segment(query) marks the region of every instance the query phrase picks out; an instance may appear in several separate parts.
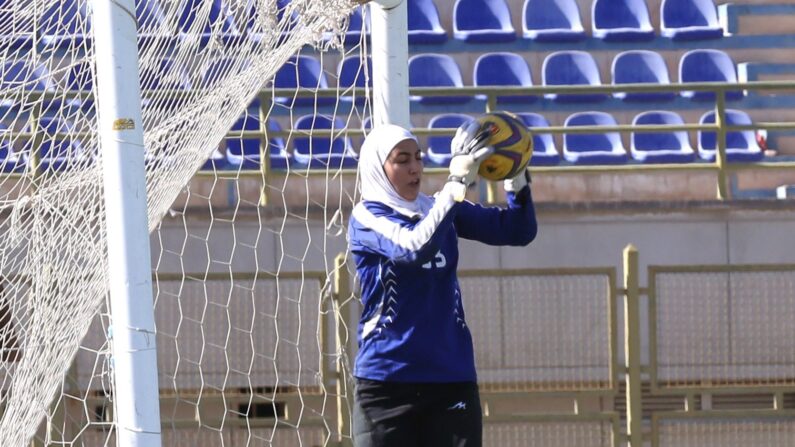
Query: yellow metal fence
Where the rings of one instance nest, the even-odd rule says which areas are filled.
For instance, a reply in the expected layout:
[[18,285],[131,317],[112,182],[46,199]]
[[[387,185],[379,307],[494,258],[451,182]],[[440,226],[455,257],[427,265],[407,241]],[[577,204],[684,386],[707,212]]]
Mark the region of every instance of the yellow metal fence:
[[[656,447],[706,446],[789,445],[795,434],[795,352],[792,341],[795,337],[795,264],[740,265],[647,266],[642,272],[637,249],[628,245],[623,254],[623,278],[615,267],[470,270],[459,271],[469,326],[475,342],[484,419],[484,445],[493,446],[561,445],[565,446],[640,447],[649,443]],[[305,272],[279,278],[286,301],[281,312],[288,317],[292,303],[308,330],[320,338],[309,337],[310,350],[319,348],[319,363],[303,367],[320,375],[318,384],[281,388],[260,387],[269,383],[268,375],[247,378],[255,389],[214,394],[205,388],[199,400],[186,382],[184,390],[161,386],[164,409],[187,401],[195,404],[197,413],[175,418],[177,411],[165,412],[164,430],[171,438],[190,435],[192,429],[234,437],[237,430],[259,430],[277,438],[327,439],[327,445],[350,446],[351,382],[359,302],[344,255],[339,255],[331,272]],[[274,282],[273,274],[207,274],[197,279],[209,283],[204,290],[214,290],[212,283],[244,282],[243,288]],[[215,410],[260,403],[278,409],[270,416],[241,415],[235,419]],[[190,282],[179,275],[157,277],[157,284]],[[290,325],[281,320],[282,336],[292,340]],[[100,395],[90,398],[92,406],[110,405]],[[321,310],[314,318],[306,316],[304,307]],[[213,316],[205,313],[205,326],[212,326]],[[236,353],[228,351],[225,360],[233,363]],[[182,284],[183,293],[190,293],[189,284]]]

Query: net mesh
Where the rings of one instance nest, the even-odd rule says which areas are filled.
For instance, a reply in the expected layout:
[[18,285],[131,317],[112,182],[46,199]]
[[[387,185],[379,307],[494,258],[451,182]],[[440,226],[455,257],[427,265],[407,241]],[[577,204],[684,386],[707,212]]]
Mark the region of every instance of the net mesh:
[[599,422],[583,421],[566,423],[560,422],[497,423],[484,427],[483,445],[496,446],[507,446],[552,445],[566,447],[614,447],[614,438],[612,424],[605,422]]
[[761,445],[773,447],[790,445],[795,434],[795,424],[792,419],[778,418],[770,418],[762,419],[749,417],[742,420],[721,419],[707,420],[661,420],[659,431],[659,446],[664,447],[670,446],[683,447],[738,447],[752,445]]
[[490,276],[467,277],[460,280],[469,326],[475,340],[477,368],[481,389],[489,391],[534,391],[601,390],[610,389],[613,385],[610,374],[612,357],[610,290],[609,277],[605,275],[576,275],[517,276],[498,277]]
[[657,351],[658,379],[662,385],[671,387],[698,384],[750,386],[757,385],[792,385],[795,374],[795,353],[788,342],[795,336],[795,329],[782,309],[788,309],[795,305],[795,273],[788,271],[739,271],[706,273],[663,273],[656,276],[656,297]]
[[[96,59],[93,48],[91,1],[84,0],[4,0],[0,2],[0,152],[2,220],[0,246],[0,333],[2,337],[0,446],[26,445],[36,434],[43,419],[49,423],[40,438],[46,442],[100,445],[110,442],[112,413],[107,309],[97,313],[107,297],[107,285],[101,161],[97,132]],[[242,175],[243,165],[221,168],[234,154],[224,136],[242,118],[281,116],[292,130],[294,100],[266,95],[263,115],[252,104],[263,87],[275,88],[277,69],[292,62],[293,77],[302,69],[295,55],[306,52],[327,66],[346,55],[357,57],[362,48],[358,34],[347,48],[342,45],[354,4],[347,0],[218,0],[138,0],[135,12],[139,26],[139,65],[145,138],[149,228],[156,231],[167,214],[175,221],[189,208],[201,202],[211,217],[204,236],[183,225],[186,239],[207,247],[214,227],[230,222],[242,204],[259,204],[260,175],[255,199]],[[214,445],[227,445],[240,436],[227,432],[223,422],[237,417],[248,441],[275,439],[274,423],[255,433],[248,421],[249,411],[284,413],[275,402],[276,389],[318,383],[320,348],[297,355],[299,339],[318,340],[319,280],[275,283],[234,278],[230,266],[247,255],[248,271],[259,271],[262,229],[247,242],[234,240],[199,269],[182,263],[175,276],[156,283],[156,299],[161,389],[171,390],[175,405],[163,412],[202,431],[173,424],[174,433],[163,436],[167,446],[173,436]],[[160,270],[174,270],[169,254],[191,255],[177,248],[165,246],[154,256]],[[221,187],[235,196],[225,215],[213,216]],[[226,393],[235,394],[239,405],[222,405],[207,411],[202,404]],[[337,118],[358,114],[361,104],[338,113],[338,98],[330,98],[329,114]],[[323,183],[330,183],[343,166],[325,159]],[[326,207],[343,199],[342,188],[332,189],[320,200]],[[295,92],[326,87],[319,78],[310,82],[302,77]],[[322,98],[311,96],[303,106],[311,116],[320,110]],[[200,168],[209,168],[214,174],[185,188]],[[217,269],[228,273],[226,280],[204,281],[209,271]],[[306,143],[311,158],[324,140],[318,137]],[[255,341],[271,340],[270,350],[255,351]],[[300,421],[303,404],[299,398],[292,414]],[[309,185],[309,166],[297,181]],[[238,151],[238,161],[260,155]],[[279,228],[271,228],[272,236],[278,241]],[[241,129],[259,129],[243,122]],[[237,148],[249,142],[238,137]],[[306,129],[321,127],[314,120]]]

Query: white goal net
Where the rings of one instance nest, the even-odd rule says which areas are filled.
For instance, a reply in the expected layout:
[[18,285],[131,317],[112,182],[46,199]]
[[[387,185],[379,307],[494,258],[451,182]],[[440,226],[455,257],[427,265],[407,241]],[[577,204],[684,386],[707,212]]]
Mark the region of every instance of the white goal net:
[[[341,352],[334,339],[331,296],[334,255],[345,250],[341,211],[349,208],[354,196],[353,143],[370,109],[367,95],[351,99],[349,86],[366,79],[366,16],[352,0],[137,0],[138,52],[144,126],[149,226],[152,233],[154,288],[163,445],[331,445],[340,438],[339,395],[332,372]],[[106,241],[96,99],[103,89],[95,82],[96,62],[93,47],[91,0],[0,0],[0,343],[0,445],[113,445],[113,362],[110,349]],[[322,94],[323,89],[340,87],[337,94]]]

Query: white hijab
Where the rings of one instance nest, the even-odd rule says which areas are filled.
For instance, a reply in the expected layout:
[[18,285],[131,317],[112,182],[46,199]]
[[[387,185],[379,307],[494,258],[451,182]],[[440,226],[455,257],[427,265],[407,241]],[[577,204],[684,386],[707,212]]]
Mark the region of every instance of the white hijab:
[[386,175],[384,165],[393,148],[399,143],[405,140],[418,140],[411,132],[399,126],[391,124],[383,124],[373,129],[367,136],[361,148],[358,166],[359,171],[361,196],[363,200],[383,203],[399,213],[411,217],[424,217],[433,204],[433,200],[421,192],[414,201],[409,201],[401,197],[396,191]]

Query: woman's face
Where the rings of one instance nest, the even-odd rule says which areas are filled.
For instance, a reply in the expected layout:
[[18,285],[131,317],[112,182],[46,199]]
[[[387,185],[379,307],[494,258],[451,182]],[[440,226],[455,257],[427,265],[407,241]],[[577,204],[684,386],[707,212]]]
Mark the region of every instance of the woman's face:
[[390,153],[384,165],[384,169],[387,177],[397,193],[405,200],[412,201],[416,199],[420,191],[421,181],[423,166],[420,149],[416,141],[408,139],[402,141],[395,146]]

